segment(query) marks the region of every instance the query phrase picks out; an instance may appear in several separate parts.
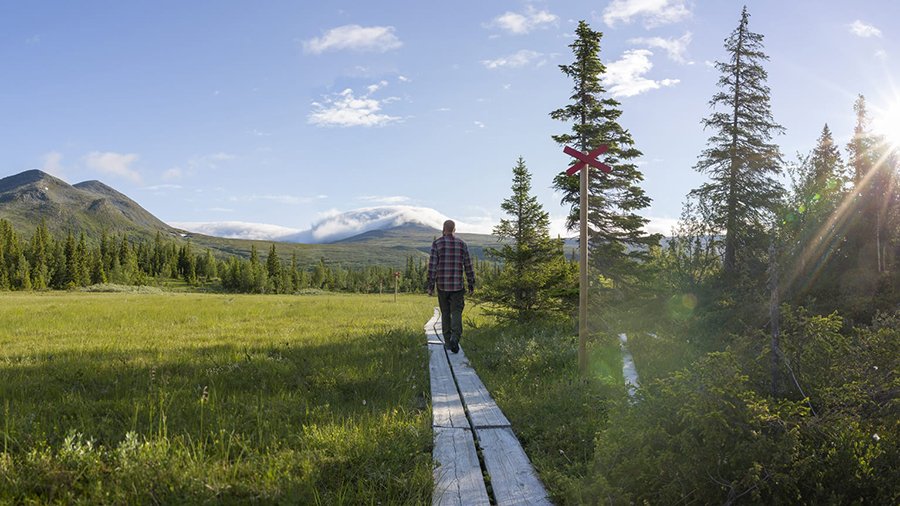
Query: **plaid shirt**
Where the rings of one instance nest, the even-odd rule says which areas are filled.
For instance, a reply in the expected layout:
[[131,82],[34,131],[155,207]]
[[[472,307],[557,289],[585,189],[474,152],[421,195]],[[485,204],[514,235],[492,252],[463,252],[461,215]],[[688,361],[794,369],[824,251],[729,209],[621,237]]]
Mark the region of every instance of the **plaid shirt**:
[[442,291],[455,291],[464,290],[463,271],[465,271],[469,289],[473,289],[475,284],[475,276],[468,250],[466,243],[452,235],[446,235],[433,241],[430,256],[428,270],[428,290],[432,290],[435,286]]

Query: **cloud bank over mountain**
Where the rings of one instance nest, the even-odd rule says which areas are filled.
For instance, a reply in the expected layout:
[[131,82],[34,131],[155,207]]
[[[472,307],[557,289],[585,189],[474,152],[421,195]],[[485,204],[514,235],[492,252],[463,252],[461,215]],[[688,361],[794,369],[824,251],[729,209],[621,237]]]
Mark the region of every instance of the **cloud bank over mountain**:
[[276,225],[236,221],[227,221],[223,222],[170,222],[169,225],[176,228],[199,234],[216,237],[235,239],[260,240],[279,240],[283,237],[300,232],[296,229]]
[[[174,227],[196,233],[219,237],[305,243],[328,243],[344,239],[373,230],[382,230],[408,224],[417,224],[440,230],[443,223],[448,217],[434,209],[422,207],[396,205],[361,208],[345,212],[335,211],[328,213],[306,230],[295,229],[282,226],[234,221],[224,222],[181,222],[169,223]],[[457,220],[457,230],[462,233],[478,233],[489,234],[491,231],[489,226],[469,224]]]

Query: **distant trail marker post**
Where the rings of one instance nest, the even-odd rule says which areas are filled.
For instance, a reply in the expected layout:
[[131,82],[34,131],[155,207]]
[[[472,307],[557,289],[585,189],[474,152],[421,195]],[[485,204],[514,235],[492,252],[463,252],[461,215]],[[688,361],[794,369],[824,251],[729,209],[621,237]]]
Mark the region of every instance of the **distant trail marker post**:
[[563,152],[579,160],[566,171],[566,175],[573,175],[580,170],[580,238],[579,242],[580,248],[579,310],[579,337],[578,360],[579,369],[584,374],[587,370],[587,359],[586,344],[588,332],[587,317],[589,279],[588,274],[588,208],[589,168],[593,167],[609,174],[613,169],[595,158],[609,150],[607,145],[600,146],[586,154],[567,146],[563,148]]
[[394,272],[395,285],[394,302],[397,302],[397,297],[399,290],[399,282],[401,274],[398,270]]

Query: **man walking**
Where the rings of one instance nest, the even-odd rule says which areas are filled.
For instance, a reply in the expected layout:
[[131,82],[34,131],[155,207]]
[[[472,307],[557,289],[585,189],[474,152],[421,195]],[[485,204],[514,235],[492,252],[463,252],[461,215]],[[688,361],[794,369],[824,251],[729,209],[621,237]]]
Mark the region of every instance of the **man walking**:
[[462,313],[464,306],[464,271],[467,280],[469,295],[474,292],[475,276],[466,243],[453,235],[455,231],[455,223],[451,220],[446,220],[443,225],[442,237],[435,240],[432,245],[428,269],[428,294],[432,295],[436,285],[441,313],[445,347],[458,354],[462,330]]

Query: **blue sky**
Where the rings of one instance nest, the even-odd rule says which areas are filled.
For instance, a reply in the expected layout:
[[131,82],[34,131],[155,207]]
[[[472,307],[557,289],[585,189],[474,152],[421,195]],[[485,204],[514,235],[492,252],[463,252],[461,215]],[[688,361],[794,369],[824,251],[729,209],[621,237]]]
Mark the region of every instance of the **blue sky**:
[[[685,194],[705,179],[692,168],[710,133],[701,128],[718,76],[710,63],[726,58],[721,42],[736,27],[743,2],[673,0],[434,2],[406,1],[288,2],[209,1],[182,2],[56,1],[3,2],[0,6],[0,177],[39,167],[71,183],[97,178],[127,194],[166,222],[241,221],[304,229],[334,213],[381,205],[430,207],[479,231],[488,231],[502,216],[499,203],[510,194],[511,169],[521,155],[532,173],[535,193],[558,224],[566,212],[551,188],[552,177],[569,161],[549,135],[566,132],[570,126],[550,119],[547,113],[566,104],[572,86],[556,67],[571,61],[569,45],[578,19],[603,32],[601,55],[609,70],[608,91],[623,104],[621,123],[633,133],[652,206],[643,213],[664,233],[679,214]],[[853,128],[853,100],[860,92],[867,97],[876,125],[900,141],[900,1],[750,1],[751,30],[764,34],[774,118],[788,129],[777,141],[788,159],[810,149],[826,121],[843,145]]]

